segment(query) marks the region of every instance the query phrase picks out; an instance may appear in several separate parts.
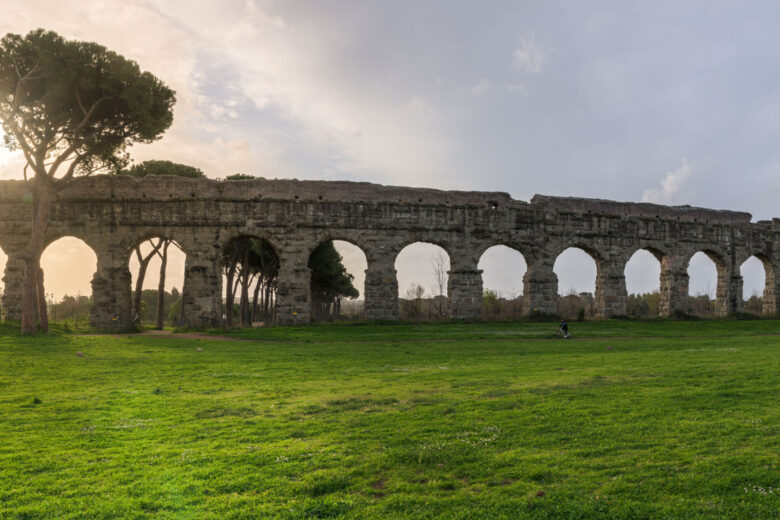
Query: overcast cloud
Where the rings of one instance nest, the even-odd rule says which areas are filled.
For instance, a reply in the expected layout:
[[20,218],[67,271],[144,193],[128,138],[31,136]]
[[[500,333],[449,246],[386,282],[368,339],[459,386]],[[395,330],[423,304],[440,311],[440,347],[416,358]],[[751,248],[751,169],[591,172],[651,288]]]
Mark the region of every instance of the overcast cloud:
[[[780,105],[779,4],[775,2],[501,2],[405,1],[383,2],[337,1],[79,1],[5,0],[0,32],[24,33],[41,26],[68,37],[96,41],[134,60],[178,91],[175,122],[161,141],[131,149],[135,161],[161,157],[198,166],[213,178],[239,172],[270,177],[356,180],[449,189],[501,190],[526,201],[536,193],[691,205],[748,211],[758,220],[780,215],[776,205],[780,190]],[[521,287],[523,262],[502,257],[490,264],[489,285],[508,293]],[[563,291],[592,288],[592,274],[578,271],[579,261],[562,258],[557,266]],[[657,287],[657,262],[645,257],[632,261],[630,286]],[[0,178],[20,178],[21,158],[0,149]],[[762,271],[752,263],[745,275],[748,295],[762,283]],[[696,281],[706,266],[693,272],[692,291],[714,290],[714,283]]]

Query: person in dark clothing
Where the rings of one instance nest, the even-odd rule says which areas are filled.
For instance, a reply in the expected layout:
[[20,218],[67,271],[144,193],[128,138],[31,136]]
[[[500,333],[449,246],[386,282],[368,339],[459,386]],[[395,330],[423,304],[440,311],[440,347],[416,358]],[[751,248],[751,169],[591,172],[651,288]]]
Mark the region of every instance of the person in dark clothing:
[[568,338],[568,325],[566,319],[564,318],[560,323],[558,332],[562,337],[563,338]]

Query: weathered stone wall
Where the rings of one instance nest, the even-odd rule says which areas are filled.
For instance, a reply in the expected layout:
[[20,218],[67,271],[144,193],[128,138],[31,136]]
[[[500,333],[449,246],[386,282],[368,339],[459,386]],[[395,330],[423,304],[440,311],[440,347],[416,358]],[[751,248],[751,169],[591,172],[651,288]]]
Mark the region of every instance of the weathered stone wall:
[[[625,265],[637,249],[649,249],[661,262],[661,314],[669,316],[686,310],[689,258],[699,250],[713,258],[718,269],[717,310],[722,316],[742,309],[740,265],[753,254],[763,261],[767,272],[764,302],[764,312],[775,313],[780,293],[774,273],[780,257],[775,251],[780,220],[752,223],[748,213],[585,199],[535,196],[530,203],[514,200],[505,193],[464,192],[382,186],[364,183],[282,180],[222,181],[161,176],[142,179],[101,176],[79,180],[60,194],[53,208],[48,241],[69,235],[83,239],[98,255],[98,268],[93,281],[93,323],[96,327],[121,330],[130,327],[130,276],[128,265],[132,248],[145,239],[158,236],[177,240],[187,255],[182,307],[186,325],[200,327],[219,325],[222,317],[219,251],[231,239],[244,235],[266,238],[276,249],[281,261],[277,308],[279,323],[304,323],[311,321],[308,258],[312,250],[326,240],[346,240],[363,249],[367,259],[365,294],[367,318],[392,320],[398,317],[395,258],[404,246],[419,241],[440,245],[449,253],[451,265],[448,289],[452,317],[467,319],[479,316],[483,280],[477,267],[481,254],[492,245],[506,245],[522,253],[529,268],[524,278],[524,307],[528,313],[552,314],[556,311],[557,279],[552,267],[558,255],[569,247],[580,247],[593,257],[597,265],[595,304],[599,317],[623,316],[626,304]],[[21,293],[21,251],[29,230],[30,196],[23,181],[1,181],[0,186],[0,245],[9,257],[5,273],[4,309],[8,318],[19,318]]]

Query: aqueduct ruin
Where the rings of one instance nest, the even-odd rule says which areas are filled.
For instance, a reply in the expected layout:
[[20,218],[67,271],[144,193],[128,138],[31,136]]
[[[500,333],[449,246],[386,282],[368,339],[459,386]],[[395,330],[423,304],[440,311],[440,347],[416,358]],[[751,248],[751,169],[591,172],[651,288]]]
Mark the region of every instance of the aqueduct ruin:
[[[300,324],[310,322],[310,271],[306,264],[312,250],[327,240],[343,240],[359,246],[366,255],[365,318],[391,320],[398,318],[398,285],[394,264],[397,255],[408,243],[427,242],[442,246],[450,256],[448,291],[451,318],[478,318],[482,300],[482,277],[477,266],[482,253],[493,245],[505,245],[522,253],[528,267],[524,277],[523,308],[528,313],[555,314],[558,280],[552,268],[557,256],[568,247],[578,247],[593,256],[597,266],[595,309],[598,317],[623,316],[626,312],[625,264],[638,249],[649,250],[661,263],[660,314],[667,317],[686,310],[689,260],[696,252],[705,252],[717,265],[716,309],[719,316],[742,310],[741,263],[755,255],[765,266],[764,313],[776,313],[780,289],[775,274],[780,257],[774,250],[780,236],[780,219],[752,223],[750,213],[589,199],[536,196],[529,203],[512,199],[507,193],[444,191],[348,182],[277,180],[224,181],[163,176],[140,179],[117,176],[99,176],[79,179],[59,194],[53,209],[47,243],[68,235],[84,240],[95,252],[99,261],[93,282],[92,325],[104,330],[125,330],[131,327],[131,275],[127,264],[134,246],[149,237],[173,238],[187,254],[181,307],[184,322],[189,327],[218,326],[222,319],[222,281],[219,251],[232,239],[241,235],[265,238],[276,248],[280,259],[276,320],[281,324]],[[30,196],[24,181],[1,181],[0,186],[0,247],[8,256],[2,305],[9,320],[20,318],[23,268],[22,252],[29,234]]]

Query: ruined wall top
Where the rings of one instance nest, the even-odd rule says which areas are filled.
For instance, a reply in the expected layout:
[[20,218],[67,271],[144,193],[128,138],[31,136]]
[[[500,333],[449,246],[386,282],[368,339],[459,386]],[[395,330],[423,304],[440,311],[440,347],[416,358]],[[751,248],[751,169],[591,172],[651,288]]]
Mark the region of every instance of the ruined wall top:
[[737,225],[750,223],[752,217],[750,213],[725,210],[717,210],[688,206],[669,206],[650,203],[641,203],[619,202],[601,199],[597,199],[535,195],[530,202],[534,205],[539,205],[552,212],[559,213],[593,214],[611,216],[646,218],[700,222],[711,224],[726,224]]
[[[739,225],[750,224],[751,214],[744,212],[706,209],[688,206],[669,206],[647,203],[614,202],[609,200],[535,195],[529,203],[512,199],[509,194],[502,192],[448,191],[435,189],[388,186],[364,182],[299,180],[293,179],[258,179],[233,181],[223,181],[211,179],[194,179],[172,176],[152,176],[140,179],[124,176],[100,175],[77,179],[57,196],[62,201],[106,200],[143,201],[190,200],[286,200],[340,202],[384,202],[409,204],[458,205],[489,206],[498,209],[519,208],[557,214],[574,214],[645,218],[714,224]],[[29,200],[29,189],[23,180],[0,181],[0,202],[18,202]],[[780,220],[759,222],[759,226],[765,225],[780,229]]]
[[[97,175],[93,177],[77,179],[57,196],[62,200],[105,200],[109,199],[128,200],[210,199],[233,200],[310,200],[354,202],[387,202],[445,204],[485,204],[490,203],[504,205],[513,202],[509,194],[501,192],[449,191],[435,189],[388,186],[364,182],[336,181],[319,181],[288,179],[263,179],[221,181],[212,179],[195,179],[172,176],[151,176],[140,179],[126,176]],[[29,193],[24,181],[0,181],[0,200],[19,200]]]

